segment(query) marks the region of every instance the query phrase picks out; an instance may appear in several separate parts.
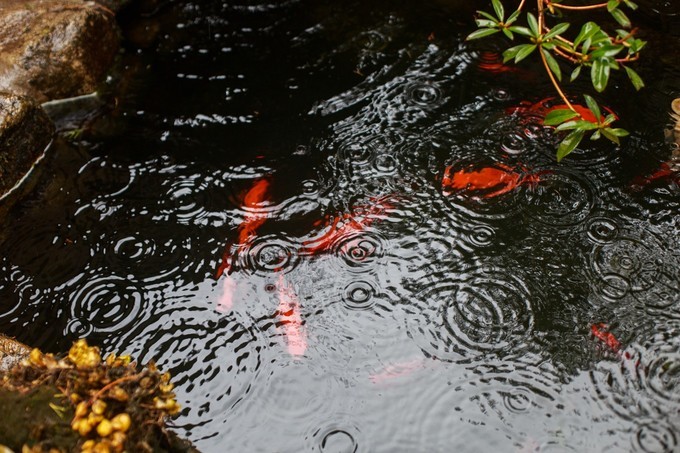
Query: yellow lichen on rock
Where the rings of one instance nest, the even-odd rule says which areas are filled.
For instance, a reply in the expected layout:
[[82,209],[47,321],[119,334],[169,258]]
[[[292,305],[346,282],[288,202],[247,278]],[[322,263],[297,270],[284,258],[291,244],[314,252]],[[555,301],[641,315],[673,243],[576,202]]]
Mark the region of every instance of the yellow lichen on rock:
[[75,342],[69,351],[68,358],[78,369],[85,369],[97,367],[101,362],[101,356],[98,348],[89,346],[88,345],[85,339],[80,339]]
[[60,405],[67,407],[72,420],[64,426],[77,436],[78,445],[68,447],[62,451],[80,450],[86,453],[136,451],[173,451],[160,446],[179,442],[177,438],[166,431],[164,423],[167,418],[179,412],[180,407],[176,400],[169,374],[159,372],[152,362],[141,368],[128,356],[111,354],[103,361],[98,347],[88,346],[86,340],[77,340],[65,357],[60,359],[51,354],[46,354],[37,349],[32,350],[21,364],[11,369],[2,382],[6,389],[23,391],[30,390],[32,386],[47,383],[59,389]]

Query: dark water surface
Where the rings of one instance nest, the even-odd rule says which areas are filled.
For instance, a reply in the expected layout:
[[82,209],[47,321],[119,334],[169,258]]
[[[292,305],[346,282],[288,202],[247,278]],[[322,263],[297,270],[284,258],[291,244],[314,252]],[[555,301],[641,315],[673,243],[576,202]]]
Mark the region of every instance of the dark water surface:
[[[480,67],[497,43],[465,44],[462,38],[471,31],[473,2],[208,1],[167,3],[153,17],[133,21],[120,73],[110,83],[116,107],[84,132],[73,146],[58,147],[34,194],[13,210],[3,226],[0,269],[0,331],[51,351],[64,351],[75,338],[84,337],[107,352],[128,352],[143,362],[154,360],[173,375],[183,410],[173,424],[205,452],[590,451],[676,451],[680,446],[680,189],[672,177],[636,184],[670,158],[671,148],[663,136],[671,100],[680,93],[680,58],[657,57],[664,50],[677,57],[677,38],[668,37],[668,49],[649,33],[652,63],[641,71],[649,83],[644,95],[635,97],[627,81],[616,77],[601,102],[616,111],[632,134],[620,149],[588,142],[561,164],[555,163],[555,137],[530,115],[510,114],[522,101],[535,102],[554,94],[538,68],[528,63],[515,72],[493,72]],[[500,164],[539,178],[491,198],[466,190],[450,193],[441,187],[445,168],[487,167]],[[249,203],[247,193],[266,180],[264,195]],[[226,253],[230,272],[216,276]]]

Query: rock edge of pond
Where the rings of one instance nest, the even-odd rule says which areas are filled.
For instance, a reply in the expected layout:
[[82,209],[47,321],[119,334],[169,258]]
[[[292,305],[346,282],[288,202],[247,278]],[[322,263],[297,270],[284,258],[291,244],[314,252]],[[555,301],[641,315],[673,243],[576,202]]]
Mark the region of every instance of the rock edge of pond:
[[[52,119],[69,110],[70,105],[97,101],[96,96],[91,95],[103,81],[118,55],[120,47],[120,34],[115,15],[131,0],[32,0],[21,2],[14,0],[0,0],[0,100],[0,217],[31,189],[32,174],[53,143],[56,129]],[[72,425],[77,406],[55,402],[55,395],[62,393],[61,385],[67,378],[52,370],[41,377],[39,385],[32,385],[37,374],[31,348],[0,334],[0,407],[7,416],[0,431],[0,451],[20,451],[28,446],[29,451],[74,451],[77,445],[83,447],[85,438]],[[183,452],[198,452],[193,446],[165,428],[165,416],[153,420],[153,428],[137,435],[140,447],[148,446],[150,451]],[[107,365],[103,363],[90,371],[101,377]],[[138,421],[143,421],[144,412],[136,407]],[[142,389],[132,386],[128,391],[137,393]],[[46,366],[59,362],[50,357]]]

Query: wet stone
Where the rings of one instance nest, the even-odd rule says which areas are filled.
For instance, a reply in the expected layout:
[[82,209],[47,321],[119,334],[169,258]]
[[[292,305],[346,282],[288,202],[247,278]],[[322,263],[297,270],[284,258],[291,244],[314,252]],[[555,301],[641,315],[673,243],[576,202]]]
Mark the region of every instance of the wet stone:
[[28,1],[0,0],[0,86],[0,90],[31,96],[40,102],[86,94],[94,91],[115,58],[119,45],[119,36],[113,12],[106,7],[90,2],[59,0]]
[[20,181],[32,167],[35,162],[43,153],[50,141],[54,131],[54,127],[44,111],[34,102],[28,98],[11,94],[0,92],[0,197],[2,197]]

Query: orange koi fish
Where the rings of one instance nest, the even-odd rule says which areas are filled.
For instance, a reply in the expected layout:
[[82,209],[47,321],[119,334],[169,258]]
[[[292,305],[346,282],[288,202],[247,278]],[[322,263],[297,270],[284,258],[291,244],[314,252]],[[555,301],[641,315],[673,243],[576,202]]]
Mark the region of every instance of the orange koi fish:
[[536,78],[536,74],[532,71],[528,71],[514,65],[508,65],[504,63],[501,53],[490,51],[483,51],[480,55],[480,59],[477,68],[482,71],[493,74],[513,74],[524,80],[531,80]]
[[650,175],[646,176],[638,176],[634,178],[631,184],[633,189],[640,189],[658,180],[669,180],[674,181],[680,186],[680,175],[676,169],[675,171],[667,161],[658,166],[660,167]]
[[[454,172],[453,166],[446,167],[442,181],[442,185],[445,190],[484,192],[481,196],[485,198],[495,197],[511,191],[521,184],[526,183],[534,184],[539,182],[540,178],[539,174],[525,174],[517,172],[510,166],[498,163],[496,167],[484,167],[478,170],[464,169]],[[446,195],[450,194],[445,192]]]
[[621,344],[618,340],[612,333],[608,331],[608,326],[604,323],[599,323],[591,325],[591,332],[594,336],[600,340],[612,351],[620,355]]
[[391,201],[396,196],[392,195],[387,195],[380,197],[371,197],[369,203],[355,207],[350,213],[345,213],[337,214],[331,218],[327,217],[314,223],[315,228],[321,226],[325,223],[325,233],[319,237],[308,241],[303,242],[303,246],[299,253],[302,255],[312,255],[329,251],[334,243],[340,238],[352,232],[362,231],[378,220],[384,220],[386,211],[395,208]]
[[480,57],[480,61],[477,66],[480,70],[492,73],[519,72],[519,69],[516,67],[507,65],[502,62],[502,56],[498,52],[488,51],[482,51]]
[[302,319],[300,313],[300,304],[293,288],[284,281],[283,274],[279,274],[278,283],[278,295],[279,299],[278,312],[281,322],[282,329],[286,339],[287,347],[289,353],[294,356],[300,356],[304,354],[307,348],[306,332],[302,323]]
[[[237,227],[237,235],[238,239],[237,246],[245,244],[256,235],[256,231],[266,220],[268,216],[258,213],[246,212],[243,220]],[[261,205],[268,197],[268,190],[270,183],[268,179],[263,178],[255,181],[243,198],[243,208],[255,209]],[[230,241],[227,245],[221,262],[216,271],[215,278],[218,279],[222,274],[231,272],[231,262],[232,242]]]

